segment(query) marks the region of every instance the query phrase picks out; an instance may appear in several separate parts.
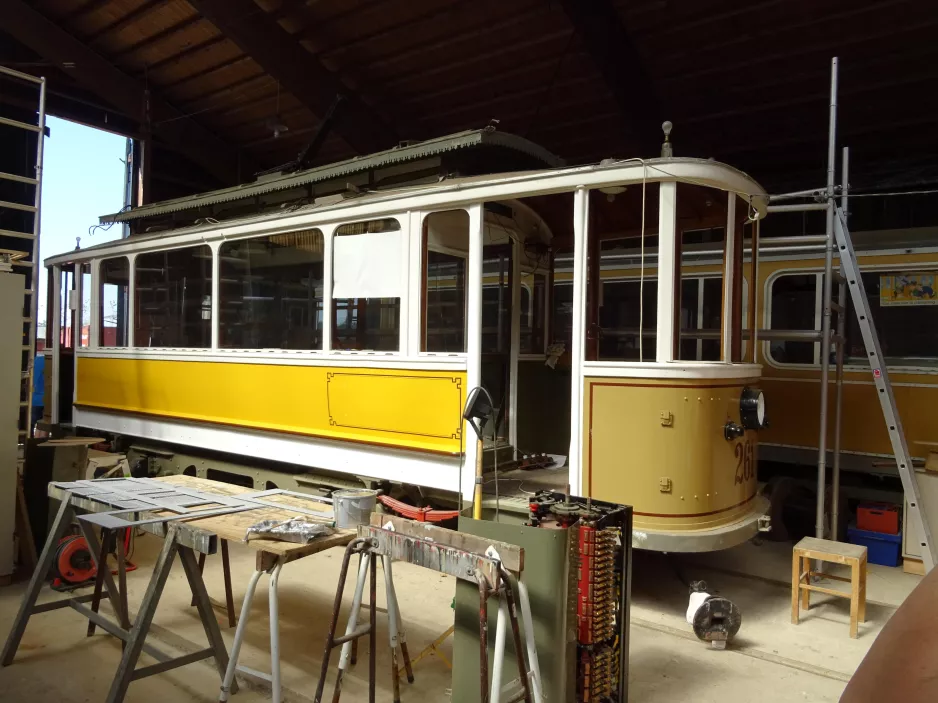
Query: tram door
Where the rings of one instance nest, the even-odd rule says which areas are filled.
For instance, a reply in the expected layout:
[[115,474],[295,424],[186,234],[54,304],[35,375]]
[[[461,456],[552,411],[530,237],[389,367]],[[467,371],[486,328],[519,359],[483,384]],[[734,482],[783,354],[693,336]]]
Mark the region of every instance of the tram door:
[[[510,439],[513,378],[512,373],[512,359],[517,365],[518,319],[513,302],[517,295],[513,272],[515,246],[507,229],[486,223],[483,237],[481,323],[481,382],[491,396],[496,410],[495,421],[486,427],[486,446],[491,447],[494,440],[503,447]],[[427,213],[422,224],[423,252],[422,329],[421,352],[442,355],[467,352],[467,285],[469,246],[469,215],[464,209]]]
[[[56,423],[70,423],[72,419],[72,410],[75,375],[75,345],[87,345],[87,338],[82,338],[81,309],[81,294],[77,287],[82,277],[76,278],[76,265],[61,265],[50,270],[48,278],[47,315],[47,346],[51,347],[52,353],[46,360],[44,399],[44,419]],[[87,275],[90,279],[90,268]]]

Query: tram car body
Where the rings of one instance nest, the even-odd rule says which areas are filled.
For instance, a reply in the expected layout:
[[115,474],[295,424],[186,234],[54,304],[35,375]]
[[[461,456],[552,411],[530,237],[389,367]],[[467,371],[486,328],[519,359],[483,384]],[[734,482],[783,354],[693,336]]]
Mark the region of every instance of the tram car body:
[[[938,229],[929,227],[896,230],[859,231],[852,234],[874,324],[880,340],[909,449],[913,456],[925,460],[938,433],[938,416],[932,411],[938,400],[938,304],[934,284],[938,269]],[[772,342],[758,345],[765,392],[772,397],[773,423],[761,435],[763,456],[774,461],[809,465],[817,462],[818,418],[812,409],[820,407],[820,347],[811,342]],[[841,435],[842,467],[847,471],[897,475],[892,451],[853,307],[848,295]],[[760,254],[759,286],[763,292],[758,313],[765,328],[820,329],[818,282],[823,279],[824,249],[812,247],[776,252],[764,246]]]
[[[765,416],[759,359],[744,339],[746,301],[759,295],[745,280],[744,238],[756,232],[767,207],[764,189],[746,175],[717,161],[665,158],[442,180],[322,199],[281,210],[153,232],[50,257],[49,422],[116,437],[140,472],[189,472],[251,485],[313,491],[364,484],[436,500],[472,499],[478,443],[462,414],[469,392],[481,385],[490,391],[498,408],[483,450],[489,463],[538,446],[569,457],[553,474],[556,486],[590,498],[634,506],[634,546],[667,551],[702,551],[734,545],[754,535],[768,507],[756,488],[757,439]],[[682,252],[686,233],[721,229],[720,255],[689,289]],[[648,260],[624,274],[605,255],[618,255],[621,242],[647,249]],[[683,300],[692,298],[713,326],[689,331]]]

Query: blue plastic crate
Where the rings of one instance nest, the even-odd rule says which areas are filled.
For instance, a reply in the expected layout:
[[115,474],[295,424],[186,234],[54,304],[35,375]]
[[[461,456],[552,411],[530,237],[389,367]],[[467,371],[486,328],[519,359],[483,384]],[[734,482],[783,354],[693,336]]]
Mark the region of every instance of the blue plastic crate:
[[849,543],[868,547],[867,562],[892,567],[899,566],[901,562],[901,555],[902,537],[901,533],[896,535],[859,529],[850,524],[847,531]]

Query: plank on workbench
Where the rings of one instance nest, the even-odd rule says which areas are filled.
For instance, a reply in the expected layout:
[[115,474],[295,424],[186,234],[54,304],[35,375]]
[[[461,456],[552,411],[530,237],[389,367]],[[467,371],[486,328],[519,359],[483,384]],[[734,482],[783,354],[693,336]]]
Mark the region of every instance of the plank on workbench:
[[[290,509],[290,505],[311,509],[311,501],[316,499],[311,495],[309,500],[289,495],[276,495],[263,498],[265,502],[284,504],[282,509],[266,507],[232,514],[209,517],[188,521],[192,525],[213,533],[220,538],[235,542],[242,542],[249,527],[263,520],[287,520],[299,515]],[[246,544],[252,549],[274,555],[287,562],[336,546],[343,546],[356,536],[356,530],[336,530],[335,534],[320,538],[307,545],[268,539],[252,539]],[[184,475],[159,477],[159,481],[205,492],[229,496],[254,493],[255,489]],[[330,522],[326,520],[319,520],[313,516],[301,515],[311,522]],[[323,510],[329,510],[330,505],[322,502]]]

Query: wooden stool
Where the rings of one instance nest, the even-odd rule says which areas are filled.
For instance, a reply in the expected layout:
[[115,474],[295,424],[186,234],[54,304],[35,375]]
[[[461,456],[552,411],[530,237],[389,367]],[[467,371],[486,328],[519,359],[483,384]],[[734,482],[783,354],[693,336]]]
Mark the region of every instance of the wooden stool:
[[[858,621],[865,621],[866,599],[867,547],[811,537],[806,537],[794,546],[792,568],[792,624],[798,624],[800,608],[809,609],[809,594],[813,591],[850,599],[850,637],[858,638]],[[851,566],[851,578],[846,578],[819,571],[811,571],[810,563],[811,559]],[[819,576],[850,583],[851,589],[850,593],[810,584],[811,576]]]

